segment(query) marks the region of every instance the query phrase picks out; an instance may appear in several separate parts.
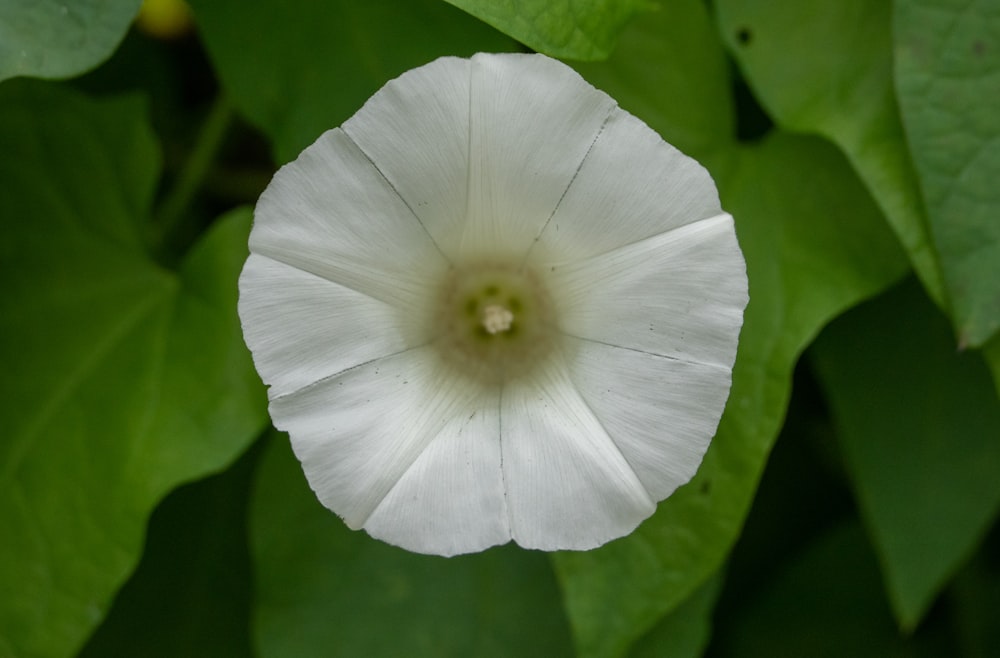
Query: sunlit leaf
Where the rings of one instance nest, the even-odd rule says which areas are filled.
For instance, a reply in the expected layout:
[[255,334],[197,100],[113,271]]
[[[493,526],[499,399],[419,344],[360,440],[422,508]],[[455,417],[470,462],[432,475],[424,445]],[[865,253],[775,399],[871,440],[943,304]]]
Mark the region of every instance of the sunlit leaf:
[[837,143],[862,178],[907,251],[921,280],[939,304],[945,301],[943,282],[930,237],[917,178],[909,159],[892,83],[891,3],[862,0],[823,0],[819,2],[775,2],[768,0],[720,0],[716,3],[721,33],[761,103],[781,127],[794,131],[820,134]]
[[813,355],[841,436],[843,450],[865,521],[880,555],[890,600],[903,629],[913,629],[945,583],[982,537],[1000,509],[1000,407],[988,371],[977,353],[956,354],[948,324],[916,286],[907,286],[856,309],[829,327],[815,343]]
[[624,25],[637,11],[650,8],[652,4],[649,0],[501,0],[445,0],[450,3],[465,10],[535,50],[554,57],[582,60],[598,60],[607,58],[613,50],[617,36]]
[[158,153],[138,100],[91,101],[48,84],[13,80],[0,88],[0,215],[5,221],[0,257],[5,292],[0,298],[0,359],[4,364],[0,401],[6,425],[0,451],[0,592],[0,655],[56,656],[71,654],[104,615],[113,594],[138,561],[147,516],[161,497],[178,484],[223,467],[243,449],[264,424],[263,391],[242,341],[236,314],[236,278],[245,256],[250,217],[245,210],[222,219],[173,272],[159,266],[147,256],[142,239],[158,167]]
[[284,2],[245,2],[241,0],[192,0],[196,20],[221,80],[236,106],[271,138],[276,160],[281,163],[291,160],[324,131],[336,127],[356,112],[371,95],[392,78],[443,55],[468,56],[479,51],[515,50],[516,44],[488,26],[440,0],[323,0],[291,0]]
[[1000,7],[992,0],[899,0],[894,3],[895,73],[903,121],[926,203],[934,245],[939,256],[954,321],[962,343],[979,346],[1000,329],[1000,185],[1000,50]]
[[306,482],[300,465],[282,434],[269,447],[261,463],[252,506],[251,529],[256,578],[255,638],[261,658],[355,657],[360,656],[454,657],[572,656],[569,634],[560,604],[558,587],[544,553],[525,551],[513,545],[491,549],[483,553],[449,558],[419,555],[373,540],[362,532],[353,532],[319,503]]
[[29,76],[47,78],[62,78],[76,75],[94,67],[110,56],[125,34],[129,25],[139,9],[142,0],[0,0],[0,81],[17,76]]

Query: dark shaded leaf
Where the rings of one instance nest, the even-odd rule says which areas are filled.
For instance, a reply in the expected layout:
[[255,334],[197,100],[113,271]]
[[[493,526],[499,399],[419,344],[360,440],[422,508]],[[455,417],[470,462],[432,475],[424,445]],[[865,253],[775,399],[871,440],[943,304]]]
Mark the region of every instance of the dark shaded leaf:
[[978,353],[956,354],[947,321],[922,294],[918,286],[910,284],[853,311],[829,327],[815,343],[812,354],[831,406],[861,510],[882,562],[889,597],[902,628],[913,629],[960,563],[971,553],[1000,509],[1000,408],[989,374]]

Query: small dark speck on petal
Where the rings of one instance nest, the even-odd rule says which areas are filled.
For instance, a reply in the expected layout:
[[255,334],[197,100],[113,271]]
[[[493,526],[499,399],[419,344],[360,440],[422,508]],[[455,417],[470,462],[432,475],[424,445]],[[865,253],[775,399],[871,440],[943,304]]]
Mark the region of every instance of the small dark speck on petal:
[[752,39],[752,33],[748,27],[744,27],[737,30],[736,35],[737,40],[740,45],[747,46],[749,45]]
[[984,55],[986,48],[985,43],[977,39],[972,46],[972,51],[974,55],[979,56]]

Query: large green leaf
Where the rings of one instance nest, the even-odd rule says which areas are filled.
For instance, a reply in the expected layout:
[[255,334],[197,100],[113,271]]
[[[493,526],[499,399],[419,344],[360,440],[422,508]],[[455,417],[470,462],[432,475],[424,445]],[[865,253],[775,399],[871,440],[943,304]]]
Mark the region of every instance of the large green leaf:
[[993,0],[897,0],[894,4],[895,74],[904,125],[924,194],[934,243],[938,253],[960,343],[979,346],[1000,329],[1000,185],[1000,50],[1000,6]]
[[0,88],[0,213],[4,224],[0,258],[5,293],[0,298],[0,359],[4,364],[0,402],[6,426],[0,445],[0,592],[0,655],[55,656],[71,654],[103,616],[112,595],[138,561],[146,519],[157,501],[175,485],[223,467],[248,444],[264,423],[263,391],[242,341],[236,314],[236,278],[246,253],[249,213],[244,211],[223,218],[173,273],[149,260],[141,240],[158,169],[158,153],[138,99],[91,101],[47,84],[12,81]]
[[251,532],[256,574],[255,638],[261,658],[364,656],[374,658],[404,656],[417,658],[538,656],[553,657],[572,655],[568,628],[560,604],[558,587],[545,555],[508,545],[477,554],[448,558],[413,554],[351,531],[316,500],[285,438],[282,434],[269,447],[261,463],[252,505]]
[[842,447],[863,515],[881,559],[890,600],[901,626],[912,630],[961,561],[970,554],[1000,509],[1000,408],[989,374],[977,353],[956,354],[946,319],[923,297],[920,288],[912,284],[853,311],[830,326],[815,343],[813,356],[828,396],[841,437]]
[[17,76],[30,76],[48,78],[61,78],[76,75],[96,66],[107,58],[121,41],[140,6],[142,0],[0,0],[0,81]]
[[563,554],[555,557],[577,643],[582,655],[618,655],[690,594],[719,565],[738,534],[768,452],[782,421],[790,387],[791,372],[798,354],[828,319],[866,295],[874,294],[903,272],[904,263],[874,204],[841,157],[825,142],[779,135],[757,147],[737,152],[730,83],[721,46],[700,1],[686,0],[671,4],[671,14],[653,14],[625,29],[617,53],[606,63],[577,66],[584,76],[616,98],[673,143],[708,164],[721,189],[724,206],[736,215],[738,232],[748,260],[751,294],[730,403],[718,436],[697,480],[660,506],[660,511],[632,536],[589,554]]
[[794,131],[820,134],[834,141],[845,153],[870,190],[907,251],[921,280],[939,304],[946,300],[939,266],[928,232],[918,181],[907,151],[892,82],[891,3],[886,1],[852,0],[783,1],[763,0],[719,0],[716,4],[721,32],[761,103],[781,127]]
[[562,553],[555,557],[577,643],[583,656],[616,656],[717,569],[737,537],[768,453],[782,422],[788,400],[792,370],[799,354],[828,320],[860,300],[885,288],[905,271],[905,261],[874,204],[841,155],[824,140],[776,133],[756,147],[746,148],[714,171],[725,207],[735,215],[739,239],[747,260],[750,293],[729,402],[718,432],[695,479],[659,506],[657,513],[630,536],[588,553]]
[[651,8],[650,0],[501,0],[445,0],[450,3],[465,10],[537,51],[556,57],[580,60],[599,60],[607,58],[613,50],[618,34],[627,21],[639,10]]
[[242,0],[193,0],[192,4],[203,38],[220,77],[235,105],[270,137],[277,161],[288,162],[322,133],[346,120],[389,79],[443,55],[470,55],[476,52],[515,49],[517,44],[477,20],[439,0],[290,0],[286,2],[246,2]]

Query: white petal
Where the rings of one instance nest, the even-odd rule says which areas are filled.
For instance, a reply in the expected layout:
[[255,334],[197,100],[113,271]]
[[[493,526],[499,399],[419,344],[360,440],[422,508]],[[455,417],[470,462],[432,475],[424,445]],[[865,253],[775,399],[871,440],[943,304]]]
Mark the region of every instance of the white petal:
[[455,257],[467,211],[469,136],[470,60],[447,57],[410,71],[389,82],[343,125],[343,129],[375,165],[397,191],[446,254]]
[[240,277],[239,311],[246,341],[252,352],[257,370],[270,388],[270,398],[282,396],[354,366],[416,345],[424,337],[419,324],[395,308],[351,289],[257,254],[250,254]]
[[528,379],[515,381],[504,387],[501,403],[501,446],[511,530],[516,542],[525,547],[545,550],[590,549],[630,532],[654,511],[655,505],[619,449],[578,392],[563,367],[554,364]]
[[254,226],[250,236],[250,250],[328,279],[380,300],[415,312],[426,306],[427,280],[436,280],[447,267],[447,263],[420,222],[371,162],[339,128],[325,133],[295,160],[278,171],[256,206]]
[[495,391],[469,404],[470,412],[454,415],[380,504],[365,524],[365,528],[372,536],[416,552],[443,555],[451,555],[480,551],[490,546],[505,543],[511,539],[500,464],[499,411],[499,394]]
[[554,60],[538,55],[481,55],[472,58],[470,117],[469,210],[462,248],[466,254],[523,257],[553,213],[610,113],[616,106],[614,100],[591,86],[570,68]]
[[720,366],[691,363],[593,342],[572,340],[572,356],[571,377],[581,395],[618,447],[654,500],[663,500],[695,474],[720,420],[731,385],[731,370]]
[[620,109],[616,109],[589,152],[573,182],[541,237],[532,258],[541,258],[555,254],[561,260],[587,258],[676,228],[685,224],[719,215],[722,211],[715,185],[707,171],[698,163],[668,144],[640,120]]
[[[438,437],[456,432],[456,426],[477,412],[478,391],[472,390],[457,378],[443,376],[439,358],[430,347],[421,347],[364,364],[289,395],[274,399],[269,407],[276,427],[289,433],[293,449],[300,460],[310,484],[322,503],[338,514],[354,529],[364,526],[377,507]],[[490,435],[478,436],[476,447],[489,453]],[[477,458],[489,463],[489,454]],[[480,500],[479,496],[470,493],[470,500]],[[487,480],[484,485],[488,489],[492,486]],[[406,538],[396,538],[402,544]]]
[[748,300],[745,264],[737,243],[731,216],[724,214],[699,221],[578,263],[546,267],[548,281],[559,306],[560,329],[568,335],[679,359],[731,368],[735,357],[743,310]]

